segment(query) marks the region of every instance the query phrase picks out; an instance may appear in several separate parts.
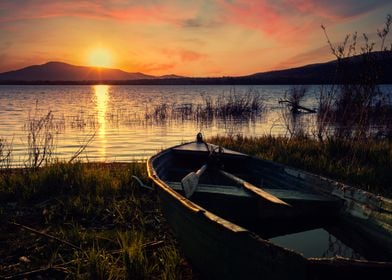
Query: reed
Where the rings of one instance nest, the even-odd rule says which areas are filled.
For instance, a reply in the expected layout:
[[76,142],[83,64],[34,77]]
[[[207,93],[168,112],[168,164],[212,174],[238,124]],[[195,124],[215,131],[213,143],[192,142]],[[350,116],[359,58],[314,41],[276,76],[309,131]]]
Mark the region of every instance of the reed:
[[41,116],[37,116],[37,108],[34,115],[29,114],[28,119],[25,124],[25,128],[27,135],[27,147],[28,155],[27,166],[29,167],[36,168],[40,167],[43,163],[47,164],[51,161],[55,146],[54,141],[55,133],[55,129],[53,121],[53,115],[51,111]]
[[145,114],[145,122],[153,124],[165,124],[171,121],[196,121],[197,123],[206,124],[210,123],[216,120],[220,121],[231,120],[244,121],[255,120],[265,109],[264,103],[260,94],[251,90],[245,93],[238,93],[232,90],[228,93],[213,97],[206,94],[201,94],[201,103],[193,104],[186,103],[182,104],[172,103],[165,103],[156,105],[151,108],[147,108]]
[[0,138],[0,171],[7,170],[11,167],[12,161],[13,141],[10,141],[4,138]]
[[[325,27],[322,26],[326,38],[332,53],[336,58],[337,63],[336,76],[336,84],[332,85],[329,89],[321,91],[319,100],[318,119],[319,128],[317,134],[318,138],[322,140],[326,137],[331,136],[331,132],[336,137],[347,140],[350,139],[355,140],[382,136],[389,137],[389,124],[392,120],[390,110],[392,105],[384,93],[381,92],[379,87],[380,69],[379,63],[384,55],[390,56],[392,52],[392,46],[389,48],[384,45],[390,32],[390,27],[392,23],[392,15],[387,15],[383,29],[377,31],[380,40],[379,44],[381,53],[375,51],[376,42],[371,42],[367,35],[363,33],[362,42],[360,46],[357,32],[347,35],[341,44],[336,45],[332,44]],[[347,59],[355,55],[359,55],[355,58]],[[325,127],[333,127],[329,130]]]
[[249,92],[244,95],[238,94],[234,91],[227,95],[222,95],[217,98],[214,109],[216,115],[223,118],[231,117],[236,118],[249,118],[256,115],[260,113],[264,108],[263,102],[260,95],[256,93]]

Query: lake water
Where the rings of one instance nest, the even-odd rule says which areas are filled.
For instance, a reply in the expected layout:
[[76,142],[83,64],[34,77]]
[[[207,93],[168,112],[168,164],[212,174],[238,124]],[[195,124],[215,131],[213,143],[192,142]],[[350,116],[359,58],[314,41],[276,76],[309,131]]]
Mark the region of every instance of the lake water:
[[300,253],[307,258],[330,258],[338,256],[347,258],[358,259],[364,259],[366,258],[346,244],[323,228],[317,228],[311,230],[295,233],[277,237],[271,238],[270,241],[278,245],[295,251]]
[[[197,132],[201,131],[206,136],[237,134],[256,136],[267,134],[284,135],[288,133],[282,112],[282,107],[278,102],[292,86],[141,86],[108,86],[104,85],[88,86],[30,86],[2,85],[0,89],[0,138],[12,144],[12,163],[22,165],[27,161],[27,145],[28,133],[25,128],[29,120],[38,120],[51,111],[52,120],[50,130],[55,136],[55,157],[66,160],[71,158],[79,148],[87,143],[88,139],[92,139],[81,155],[82,159],[92,161],[129,161],[147,158],[161,149],[183,142],[193,140]],[[263,100],[265,107],[263,111],[255,117],[243,120],[221,119],[200,120],[187,116],[180,118],[167,118],[160,121],[147,116],[157,105],[166,103],[173,110],[205,103],[206,96],[214,100],[220,96],[233,95],[258,94]],[[306,96],[301,105],[311,108],[316,108],[320,86],[309,86]],[[310,123],[314,121],[314,115],[302,116],[304,122]],[[391,92],[391,86],[383,86],[383,91]]]
[[391,261],[391,252],[388,252],[385,247],[380,247],[380,244],[376,244],[371,240],[366,238],[361,231],[356,229],[348,225],[343,221],[331,221],[325,222],[322,228],[322,219],[318,219],[319,225],[312,228],[298,230],[298,227],[290,232],[290,225],[285,225],[286,234],[267,238],[273,243],[280,246],[297,252],[308,258],[332,258],[337,256],[351,259],[379,261]]

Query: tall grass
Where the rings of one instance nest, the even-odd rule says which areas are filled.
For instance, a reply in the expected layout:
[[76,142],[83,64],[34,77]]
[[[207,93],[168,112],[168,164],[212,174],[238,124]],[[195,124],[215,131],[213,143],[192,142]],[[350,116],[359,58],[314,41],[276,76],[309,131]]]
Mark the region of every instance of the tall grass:
[[[184,265],[184,260],[178,250],[170,229],[160,211],[159,201],[154,193],[139,187],[132,179],[132,175],[136,175],[147,184],[147,177],[145,163],[115,164],[84,163],[78,162],[73,163],[55,162],[37,169],[26,169],[12,170],[9,180],[0,179],[0,229],[6,238],[0,248],[0,277],[42,269],[38,276],[45,278],[49,277],[87,279],[172,279],[170,275],[192,279],[192,271]],[[13,222],[27,226],[51,236],[43,236],[18,227]],[[23,255],[28,262],[23,262],[18,259]],[[67,243],[72,243],[76,247],[70,247]],[[49,238],[54,235],[57,239]]]
[[125,271],[125,275],[126,279],[131,279],[140,280],[144,279],[149,278],[149,274],[153,271],[149,264],[145,249],[143,248],[144,238],[142,234],[143,233],[133,232],[129,234],[125,233],[119,233],[119,243],[122,250],[122,254]]
[[305,136],[288,138],[267,136],[261,137],[245,137],[238,135],[239,136],[227,137],[216,136],[208,140],[213,143],[265,159],[271,160],[326,176],[372,192],[387,196],[392,198],[392,143],[386,139],[382,140],[371,140],[356,142],[346,140],[338,138],[329,138],[322,142],[310,137]]
[[87,249],[81,259],[85,259],[87,264],[85,274],[81,273],[81,270],[83,270],[83,264],[79,263],[77,278],[84,278],[91,279],[104,280],[119,279],[120,269],[113,266],[118,261],[114,256],[110,254],[104,249],[96,248],[94,247]]

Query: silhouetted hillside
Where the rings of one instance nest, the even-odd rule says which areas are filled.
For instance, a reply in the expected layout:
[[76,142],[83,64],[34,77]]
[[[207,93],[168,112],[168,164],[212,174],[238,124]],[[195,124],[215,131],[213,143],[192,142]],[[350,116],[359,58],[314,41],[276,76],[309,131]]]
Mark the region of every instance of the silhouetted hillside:
[[[116,69],[92,67],[78,66],[60,62],[49,62],[42,65],[37,65],[31,66],[18,70],[2,73],[0,75],[0,81],[48,81],[52,82],[61,81],[95,81],[110,80],[114,81],[119,80],[156,79],[158,79],[162,77],[148,75],[141,73],[131,73]],[[174,77],[169,75],[168,76],[164,76],[161,78]]]
[[[369,69],[364,69],[370,64],[364,63],[362,55],[347,58],[342,60],[341,73],[337,75],[337,62],[336,60],[324,63],[313,64],[290,69],[259,73],[243,77],[243,79],[255,80],[263,84],[267,83],[278,84],[320,84],[341,83],[350,82],[346,79],[356,79],[360,75],[366,74]],[[374,65],[372,65],[373,70],[377,69],[380,83],[392,83],[392,52],[375,52],[371,54]]]
[[[357,80],[367,74],[369,64],[363,63],[363,56],[356,56],[342,60],[345,69],[340,69],[345,75],[337,75],[337,60],[324,63],[313,64],[300,67],[282,70],[257,73],[248,76],[232,77],[210,77],[190,78],[173,75],[165,75],[160,77],[148,75],[141,73],[130,73],[115,69],[74,66],[69,64],[57,62],[50,62],[44,65],[32,66],[18,70],[0,74],[0,84],[95,84],[98,82],[110,84],[122,84],[139,85],[143,84],[152,85],[240,85],[285,84],[319,84],[346,83]],[[379,84],[392,84],[392,52],[374,52],[372,55],[373,75],[377,75]]]

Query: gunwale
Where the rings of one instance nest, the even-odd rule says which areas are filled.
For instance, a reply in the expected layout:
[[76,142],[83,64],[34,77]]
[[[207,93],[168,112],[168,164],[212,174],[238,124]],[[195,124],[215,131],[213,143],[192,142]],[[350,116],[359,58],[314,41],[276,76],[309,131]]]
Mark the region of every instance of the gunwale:
[[[191,144],[196,142],[192,141],[184,144],[180,144],[162,151],[148,159],[147,164],[148,175],[157,187],[158,190],[168,195],[171,199],[180,203],[183,208],[209,222],[214,224],[222,230],[243,236],[247,239],[252,239],[260,244],[281,252],[289,259],[291,258],[303,268],[298,270],[305,275],[311,273],[318,273],[327,269],[332,271],[344,269],[348,270],[352,269],[360,275],[370,269],[374,275],[392,271],[392,262],[386,261],[366,261],[339,257],[329,258],[306,258],[294,251],[279,246],[261,237],[249,230],[223,218],[218,216],[182,195],[171,187],[168,182],[166,182],[159,177],[154,166],[154,162],[163,156],[168,155],[175,150],[180,150],[182,146]],[[269,164],[282,170],[291,176],[304,180],[317,181],[322,184],[315,184],[315,188],[322,192],[330,194],[349,201],[343,210],[361,219],[371,218],[376,220],[380,215],[374,214],[377,212],[386,213],[392,217],[392,201],[383,197],[366,192],[321,176],[274,162],[266,160],[262,160],[265,164]],[[237,155],[246,157],[260,161],[260,160],[245,154],[235,152]],[[387,221],[383,226],[391,233],[392,229]]]

